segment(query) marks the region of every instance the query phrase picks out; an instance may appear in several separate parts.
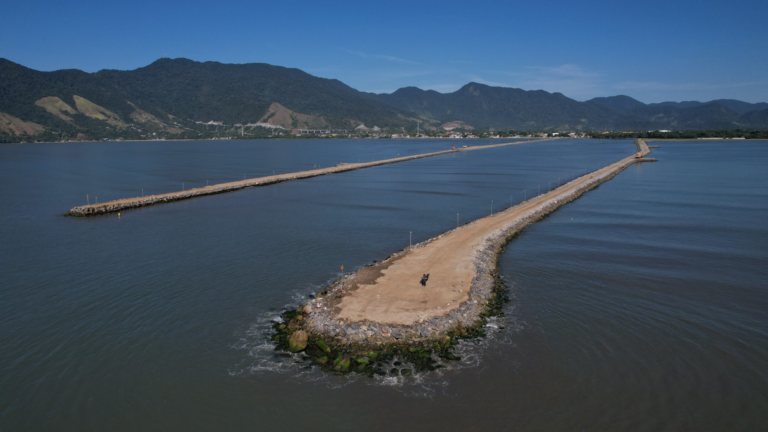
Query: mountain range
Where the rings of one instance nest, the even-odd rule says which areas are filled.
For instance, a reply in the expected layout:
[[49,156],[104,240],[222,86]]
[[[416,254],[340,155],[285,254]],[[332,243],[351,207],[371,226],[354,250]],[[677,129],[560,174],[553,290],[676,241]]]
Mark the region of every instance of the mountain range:
[[368,131],[375,126],[387,132],[415,132],[417,123],[425,131],[467,130],[572,131],[619,130],[768,129],[768,104],[724,99],[706,102],[670,102],[646,104],[627,96],[602,97],[580,102],[557,93],[490,86],[472,82],[449,94],[409,86],[389,94],[362,93],[337,80],[315,77],[300,70],[260,63],[244,64],[227,64],[179,59],[160,59],[145,67],[130,71],[108,70],[90,73],[77,70],[37,71],[0,58],[0,141],[76,139],[177,137],[190,138],[212,135],[252,135],[295,132],[300,129],[339,129]]

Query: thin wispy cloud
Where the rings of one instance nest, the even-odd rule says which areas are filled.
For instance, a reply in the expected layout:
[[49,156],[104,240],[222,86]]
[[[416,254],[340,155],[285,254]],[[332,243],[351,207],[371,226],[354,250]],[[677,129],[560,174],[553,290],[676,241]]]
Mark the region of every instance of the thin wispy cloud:
[[422,63],[400,58],[395,56],[380,54],[368,53],[360,51],[348,50],[344,50],[348,53],[366,59],[382,60],[384,61],[396,63],[416,65],[423,65]]
[[564,64],[559,66],[549,67],[530,67],[527,69],[531,69],[545,75],[550,76],[558,77],[566,79],[592,79],[604,77],[604,74],[597,72],[588,70],[576,64]]
[[635,81],[626,81],[616,84],[614,87],[619,90],[651,90],[658,91],[701,90],[713,90],[733,88],[740,88],[761,85],[766,85],[765,81],[738,82],[736,83],[722,83],[718,84],[712,83],[666,83],[654,81],[641,82]]
[[302,69],[306,72],[316,74],[321,74],[336,73],[340,70],[339,69],[334,67],[326,67],[322,68],[310,68]]
[[404,71],[380,71],[371,75],[381,79],[389,80],[396,79],[417,77],[426,76],[432,75],[434,72],[426,70],[408,70]]

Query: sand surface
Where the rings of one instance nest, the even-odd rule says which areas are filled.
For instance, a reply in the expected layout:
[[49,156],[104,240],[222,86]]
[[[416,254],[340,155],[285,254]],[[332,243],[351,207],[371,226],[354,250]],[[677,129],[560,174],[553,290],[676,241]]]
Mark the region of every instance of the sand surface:
[[[336,318],[352,322],[370,321],[384,324],[407,325],[426,320],[432,317],[447,314],[469,299],[468,294],[472,280],[476,273],[475,263],[476,251],[494,231],[508,225],[543,203],[565,195],[597,176],[622,167],[635,158],[631,156],[594,172],[580,177],[556,189],[501,212],[456,229],[422,247],[411,250],[385,268],[377,272],[375,281],[364,277],[343,296],[335,306]],[[427,286],[423,288],[420,282],[423,274],[430,274]],[[642,151],[647,155],[647,145]]]

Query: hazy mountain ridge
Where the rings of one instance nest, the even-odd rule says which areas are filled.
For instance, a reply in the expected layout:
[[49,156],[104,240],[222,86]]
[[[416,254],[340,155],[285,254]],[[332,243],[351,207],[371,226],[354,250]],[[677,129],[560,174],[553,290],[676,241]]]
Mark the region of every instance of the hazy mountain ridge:
[[749,128],[766,128],[766,122],[762,120],[768,112],[761,115],[760,112],[768,110],[768,103],[750,103],[729,99],[723,99],[706,102],[691,101],[677,102],[669,102],[645,104],[628,96],[621,95],[612,97],[594,98],[585,103],[599,104],[620,111],[630,117],[636,122],[635,127],[648,128],[685,129],[726,129]]
[[622,95],[607,97],[599,97],[591,99],[587,102],[600,104],[606,106],[622,111],[628,112],[641,107],[672,107],[680,109],[699,107],[706,104],[717,103],[741,115],[750,112],[768,109],[768,103],[763,102],[759,103],[750,103],[732,99],[720,99],[707,102],[691,101],[674,102],[670,101],[658,103],[652,103],[646,104],[628,96]]
[[628,96],[622,95],[616,95],[618,96],[606,97],[599,97],[586,101],[586,103],[590,103],[605,106],[621,112],[629,112],[635,109],[646,106],[647,105]]
[[13,141],[25,136],[43,140],[118,137],[130,139],[165,136],[194,138],[212,130],[231,135],[246,128],[262,130],[308,128],[353,129],[361,124],[380,127],[389,132],[415,131],[418,119],[423,130],[445,130],[441,125],[479,130],[585,131],[589,130],[726,129],[768,128],[768,104],[724,99],[704,103],[695,101],[646,104],[627,96],[600,97],[582,103],[558,93],[491,86],[472,82],[450,94],[410,87],[402,88],[388,95],[360,92],[337,80],[315,77],[300,70],[261,63],[241,64],[203,63],[185,59],[160,59],[145,67],[129,71],[107,70],[91,73],[74,70],[40,72],[0,58],[0,138]]
[[763,116],[753,113],[768,108],[766,103],[751,104],[734,100],[721,100],[704,103],[698,102],[646,104],[624,95],[609,97],[595,98],[585,102],[578,102],[559,93],[551,93],[544,91],[527,91],[513,88],[493,87],[477,83],[470,83],[455,92],[442,94],[434,91],[426,91],[413,87],[402,88],[391,94],[370,95],[375,99],[423,118],[441,121],[462,121],[480,129],[557,130],[591,130],[726,129],[765,128]]
[[531,130],[564,129],[577,130],[600,129],[611,126],[620,120],[620,114],[597,104],[587,104],[570,99],[559,93],[550,93],[542,90],[528,91],[514,88],[494,87],[472,82],[452,93],[443,94],[433,91],[426,91],[413,87],[401,89],[391,94],[372,95],[376,100],[427,119],[431,118],[441,122],[462,121],[480,129],[508,129]]
[[749,103],[737,100],[729,99],[720,99],[707,102],[690,101],[678,102],[665,102],[653,104],[647,104],[650,106],[674,106],[680,108],[688,108],[700,106],[709,103],[717,103],[727,108],[736,112],[741,115],[750,112],[768,109],[768,103],[763,102],[759,103]]

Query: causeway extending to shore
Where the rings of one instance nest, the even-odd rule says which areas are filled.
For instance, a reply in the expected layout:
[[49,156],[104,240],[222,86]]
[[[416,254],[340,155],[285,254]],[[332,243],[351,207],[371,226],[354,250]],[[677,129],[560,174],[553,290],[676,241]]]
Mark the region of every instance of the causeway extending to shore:
[[[346,371],[359,368],[361,372],[372,370],[368,363],[371,357],[403,352],[430,367],[432,353],[439,352],[442,357],[451,358],[450,348],[460,336],[480,334],[488,316],[500,311],[499,299],[505,289],[497,277],[497,260],[506,243],[525,227],[608,180],[636,162],[656,161],[645,157],[651,152],[644,140],[636,139],[638,153],[600,169],[577,178],[550,191],[500,212],[465,225],[392,255],[384,261],[360,269],[339,279],[295,311],[288,311],[282,316],[285,322],[274,325],[277,333],[273,338],[279,347],[295,352],[306,350],[317,362],[337,371]],[[423,274],[430,274],[426,288],[419,284]]]
[[68,216],[88,216],[101,215],[141,207],[233,191],[251,187],[264,186],[292,180],[304,179],[324,175],[344,172],[371,167],[458,152],[480,150],[499,147],[552,140],[553,138],[530,140],[480,146],[461,148],[375,161],[362,163],[343,163],[332,167],[263,177],[219,184],[169,193],[122,199],[96,204],[75,207],[64,214]]

